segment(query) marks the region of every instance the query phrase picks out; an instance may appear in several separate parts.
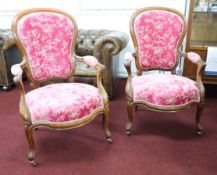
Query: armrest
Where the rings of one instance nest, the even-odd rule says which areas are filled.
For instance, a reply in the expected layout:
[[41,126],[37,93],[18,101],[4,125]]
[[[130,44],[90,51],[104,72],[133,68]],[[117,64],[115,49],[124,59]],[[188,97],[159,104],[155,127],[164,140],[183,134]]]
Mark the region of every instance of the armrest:
[[197,65],[197,69],[196,78],[197,83],[199,82],[197,81],[201,81],[198,79],[200,79],[202,72],[203,69],[205,68],[206,64],[203,60],[202,62],[201,56],[196,53],[192,52],[185,53],[180,51],[181,56],[186,57],[184,58],[188,58],[188,60],[189,60],[193,63]]
[[20,94],[20,102],[19,109],[24,122],[28,124],[31,123],[30,113],[26,106],[25,97],[25,90],[24,88],[22,79],[23,69],[25,67],[26,61],[21,62],[20,64],[16,64],[11,67],[11,72],[14,77],[13,79],[15,83],[19,90]]
[[25,92],[22,80],[22,76],[23,72],[22,68],[24,67],[26,62],[24,61],[19,64],[16,64],[11,67],[11,72],[14,77],[13,79],[15,84],[18,86],[20,93],[21,96],[25,96]]
[[96,69],[97,73],[97,79],[96,77],[97,85],[97,86],[99,90],[100,95],[103,97],[103,101],[106,106],[108,103],[108,97],[106,92],[102,84],[102,80],[103,74],[105,70],[105,66],[99,63],[97,58],[93,57],[95,56],[89,56],[91,55],[81,57],[76,55],[74,55],[75,59],[75,61],[83,62],[84,63],[95,69]]
[[121,32],[112,32],[103,36],[98,40],[96,41],[95,46],[93,50],[93,55],[97,57],[99,57],[100,54],[102,50],[102,48],[107,47],[111,51],[111,55],[115,55],[119,53],[127,44],[129,39],[127,35],[125,33]]
[[188,58],[188,60],[189,60],[193,63],[197,65],[196,80],[198,87],[200,91],[200,96],[203,97],[205,96],[205,89],[203,85],[201,76],[202,72],[204,69],[206,65],[206,64],[197,53],[192,52],[184,53],[180,51],[179,52],[181,55],[182,56],[186,58]]

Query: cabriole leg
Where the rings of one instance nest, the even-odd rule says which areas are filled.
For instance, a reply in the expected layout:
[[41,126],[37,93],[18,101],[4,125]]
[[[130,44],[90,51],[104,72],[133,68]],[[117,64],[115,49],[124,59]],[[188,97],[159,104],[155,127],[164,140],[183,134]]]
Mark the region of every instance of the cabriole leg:
[[111,134],[108,127],[108,125],[109,111],[110,110],[106,110],[103,115],[103,126],[107,141],[108,140],[111,144],[112,142]]
[[131,135],[132,121],[132,109],[133,105],[129,102],[127,104],[128,121],[125,128],[126,129],[126,133],[127,135]]
[[196,122],[196,126],[197,134],[200,135],[201,135],[203,130],[202,126],[200,122],[202,111],[203,113],[204,106],[204,102],[202,102],[197,105]]
[[38,164],[35,159],[35,146],[33,138],[33,128],[30,126],[26,126],[25,131],[27,139],[27,140],[29,147],[28,155],[28,159],[31,164],[31,165],[35,166],[38,165]]

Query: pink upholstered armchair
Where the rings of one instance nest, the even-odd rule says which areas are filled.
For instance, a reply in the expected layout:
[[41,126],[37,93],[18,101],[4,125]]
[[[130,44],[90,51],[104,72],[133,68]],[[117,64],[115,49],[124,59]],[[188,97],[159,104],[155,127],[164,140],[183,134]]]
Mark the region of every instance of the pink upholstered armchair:
[[[17,14],[13,21],[12,28],[16,43],[22,54],[22,63],[12,66],[11,71],[14,76],[14,80],[20,92],[20,113],[24,123],[26,136],[29,146],[28,159],[32,165],[36,165],[34,140],[32,135],[34,128],[43,127],[60,130],[63,130],[81,126],[93,120],[97,115],[102,114],[103,118],[103,127],[107,140],[111,142],[111,135],[108,126],[108,122],[109,112],[107,94],[101,83],[102,75],[106,68],[99,63],[95,57],[91,56],[86,56],[80,57],[74,54],[77,35],[77,26],[74,18],[65,12],[53,9],[43,9],[28,9]],[[70,82],[70,77],[74,75],[75,66],[77,61],[85,63],[97,70],[97,87],[81,83],[74,83]],[[25,70],[31,85],[35,89],[26,93],[22,81],[22,71]]]
[[[129,52],[125,54],[125,66],[128,72],[128,77],[125,92],[126,90],[127,101],[128,121],[126,125],[126,130],[127,134],[131,134],[132,124],[132,117],[133,107],[137,108],[138,106],[142,106],[150,110],[161,112],[176,112],[187,108],[195,104],[197,105],[196,120],[196,126],[197,134],[202,134],[202,127],[200,121],[201,114],[203,110],[205,92],[203,84],[201,80],[201,73],[205,66],[205,63],[201,60],[200,56],[195,53],[184,53],[180,51],[183,39],[186,33],[186,22],[183,16],[180,12],[169,8],[155,7],[149,7],[147,8],[143,8],[138,10],[132,15],[130,23],[130,30],[135,50],[133,54]],[[179,75],[175,75],[174,73],[180,60],[180,56],[190,60],[197,65],[197,74],[196,81],[193,81],[185,77]],[[135,58],[137,72],[137,76],[133,77],[131,73],[130,63],[133,57]],[[154,73],[142,74],[143,72],[152,71],[150,70],[168,71],[172,74],[165,73],[161,74],[155,74]]]

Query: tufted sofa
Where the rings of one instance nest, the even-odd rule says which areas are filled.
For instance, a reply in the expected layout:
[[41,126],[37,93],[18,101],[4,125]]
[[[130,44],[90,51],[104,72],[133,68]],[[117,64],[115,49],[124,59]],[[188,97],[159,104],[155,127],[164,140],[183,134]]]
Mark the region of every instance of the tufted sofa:
[[15,42],[10,29],[0,29],[0,88],[4,90],[6,90],[10,88],[13,84],[13,79],[12,75],[10,71],[12,65],[17,63],[21,62],[21,57],[20,53],[17,48],[15,44]]
[[[110,98],[113,96],[114,90],[117,84],[118,80],[117,74],[118,72],[118,63],[119,61],[117,56],[115,55],[118,55],[122,49],[124,49],[128,41],[128,36],[124,33],[119,31],[103,30],[85,30],[81,29],[78,33],[78,36],[76,48],[76,54],[81,56],[88,55],[92,55],[98,58],[100,62],[106,66],[106,69],[103,80],[103,84]],[[84,82],[92,84],[96,84],[96,74],[95,70],[82,63],[77,63],[81,65],[79,65],[76,70],[75,73],[74,81],[80,82]]]

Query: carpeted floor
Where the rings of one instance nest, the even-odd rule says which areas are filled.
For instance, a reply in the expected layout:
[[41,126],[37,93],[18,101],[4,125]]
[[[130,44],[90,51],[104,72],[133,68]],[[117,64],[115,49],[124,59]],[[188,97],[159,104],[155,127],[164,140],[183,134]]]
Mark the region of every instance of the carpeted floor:
[[205,108],[202,118],[202,123],[205,130],[204,134],[200,137],[196,136],[194,119],[196,107],[194,107],[178,113],[160,113],[139,109],[135,115],[133,129],[134,133],[130,137],[125,134],[124,128],[127,118],[124,91],[125,80],[121,79],[115,97],[110,103],[111,116],[110,119],[110,127],[113,137],[113,144],[109,144],[105,139],[101,123],[101,117],[96,118],[94,121],[82,127],[65,131],[51,131],[43,129],[34,132],[37,152],[36,157],[40,164],[37,168],[30,166],[27,160],[27,145],[21,120],[19,117],[18,106],[19,95],[17,89],[13,89],[7,92],[0,92],[0,115],[1,119],[0,126],[0,175],[65,175],[69,174],[78,175],[173,175],[217,175],[217,86],[213,85],[205,86],[207,91]]

